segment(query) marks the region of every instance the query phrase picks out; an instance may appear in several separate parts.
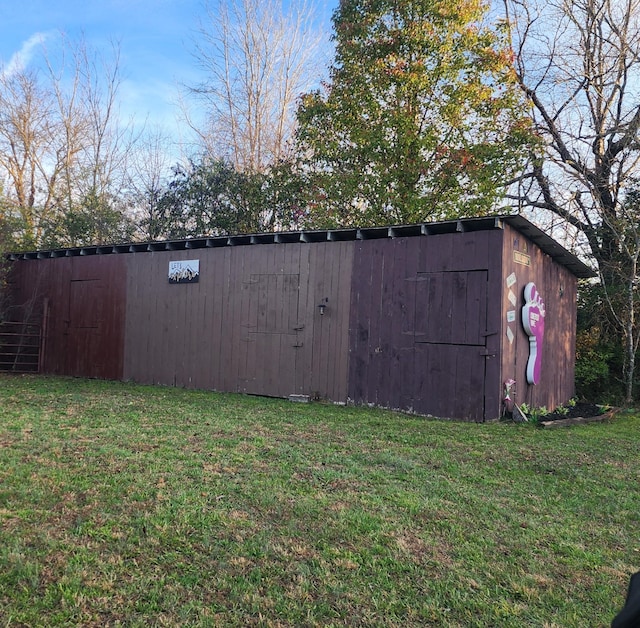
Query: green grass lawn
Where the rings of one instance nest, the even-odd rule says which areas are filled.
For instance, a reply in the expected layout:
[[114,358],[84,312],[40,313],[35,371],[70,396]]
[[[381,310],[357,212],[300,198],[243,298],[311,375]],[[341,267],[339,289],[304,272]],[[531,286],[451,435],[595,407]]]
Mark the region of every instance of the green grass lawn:
[[630,574],[640,568],[640,414],[622,412],[612,421],[549,431],[522,424],[471,424],[432,420],[383,411],[106,382],[24,376],[0,376],[0,626],[451,626],[576,627],[607,626],[623,603]]

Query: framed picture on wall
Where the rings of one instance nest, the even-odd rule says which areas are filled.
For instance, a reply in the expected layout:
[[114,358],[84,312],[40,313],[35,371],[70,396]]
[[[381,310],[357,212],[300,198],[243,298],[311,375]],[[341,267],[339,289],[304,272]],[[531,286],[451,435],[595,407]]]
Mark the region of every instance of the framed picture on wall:
[[168,280],[170,284],[185,283],[195,283],[199,281],[199,260],[184,260],[180,261],[169,261]]

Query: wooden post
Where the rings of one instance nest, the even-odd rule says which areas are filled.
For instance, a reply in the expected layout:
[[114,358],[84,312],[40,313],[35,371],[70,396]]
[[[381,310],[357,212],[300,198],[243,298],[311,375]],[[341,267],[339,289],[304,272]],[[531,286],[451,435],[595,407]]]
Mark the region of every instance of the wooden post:
[[40,342],[38,364],[38,373],[41,373],[43,369],[46,350],[47,331],[49,312],[49,299],[45,298],[43,301],[43,308],[40,335]]

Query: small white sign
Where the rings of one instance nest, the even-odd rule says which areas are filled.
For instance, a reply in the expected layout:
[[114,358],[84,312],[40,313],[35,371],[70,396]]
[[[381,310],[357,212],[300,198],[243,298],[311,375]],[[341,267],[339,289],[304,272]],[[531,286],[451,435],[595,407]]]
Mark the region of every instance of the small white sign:
[[508,299],[511,304],[515,307],[517,304],[517,297],[515,293],[511,290],[509,290],[508,295]]
[[517,283],[517,278],[515,272],[512,272],[506,279],[506,283],[508,288],[510,288]]
[[510,327],[508,327],[506,333],[507,336],[510,344],[514,344],[513,343],[515,337],[513,332]]
[[511,323],[516,321],[516,311],[514,310],[512,310],[507,312],[507,322]]
[[170,261],[169,264],[168,277],[169,283],[194,283],[199,281],[199,260],[184,260],[180,261]]

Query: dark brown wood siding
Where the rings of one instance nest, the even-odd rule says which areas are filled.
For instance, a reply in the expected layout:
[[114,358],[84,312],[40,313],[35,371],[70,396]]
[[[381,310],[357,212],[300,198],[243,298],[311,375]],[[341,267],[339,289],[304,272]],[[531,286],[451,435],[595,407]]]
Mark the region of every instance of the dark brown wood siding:
[[[575,393],[574,385],[577,278],[565,268],[555,262],[518,231],[505,226],[502,312],[503,327],[502,340],[502,381],[512,378],[516,381],[516,403],[526,402],[531,408],[544,406],[550,410],[567,402]],[[524,302],[523,290],[528,282],[534,282],[544,301],[546,310],[541,379],[537,385],[527,384],[526,370],[529,353],[529,341],[522,325],[521,313]],[[508,331],[509,327],[513,334],[513,341]],[[508,318],[515,318],[515,322],[509,322]]]
[[12,269],[12,282],[14,286],[14,307],[18,317],[29,318],[29,312],[42,313],[45,299],[48,303],[48,311],[42,369],[44,373],[111,379],[122,378],[124,325],[126,293],[125,259],[117,256],[93,256],[89,257],[72,257],[16,262]]
[[[135,381],[284,397],[294,394],[310,395],[340,401],[346,401],[347,385],[349,292],[351,275],[352,242],[329,242],[312,244],[296,243],[214,248],[188,251],[128,254],[128,289],[124,376]],[[169,284],[167,278],[169,261],[199,259],[200,282],[188,284]],[[318,305],[322,300],[327,307],[322,317]]]
[[440,416],[482,421],[486,414],[497,416],[500,404],[499,361],[499,308],[502,231],[477,232],[365,241],[356,244],[351,302],[351,325],[349,395],[356,403],[368,403]]

